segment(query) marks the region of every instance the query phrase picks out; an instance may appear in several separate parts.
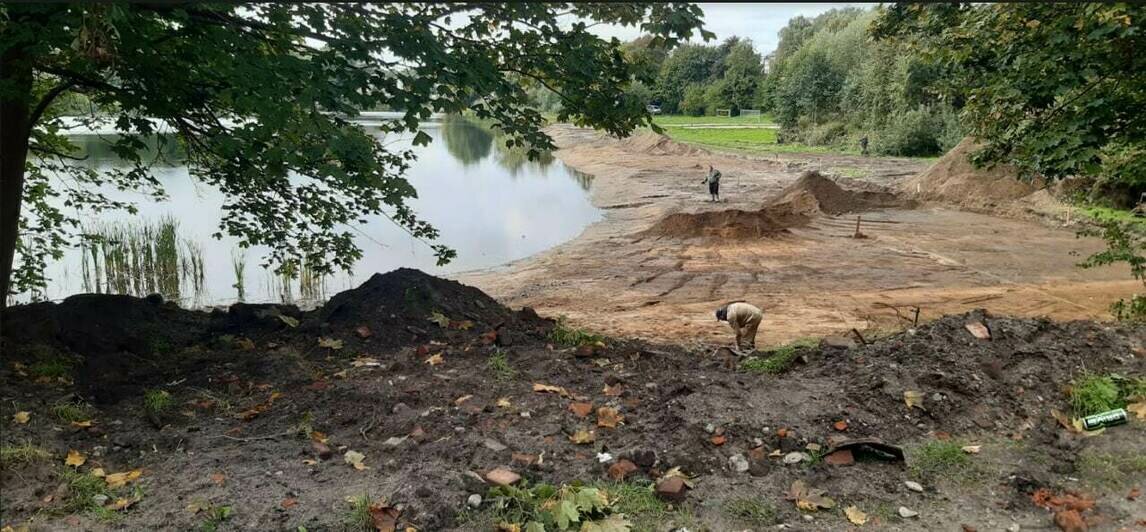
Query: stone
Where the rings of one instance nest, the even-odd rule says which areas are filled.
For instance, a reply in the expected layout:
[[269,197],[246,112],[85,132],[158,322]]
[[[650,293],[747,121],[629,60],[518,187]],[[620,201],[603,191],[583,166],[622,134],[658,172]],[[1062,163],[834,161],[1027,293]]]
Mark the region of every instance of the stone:
[[610,479],[617,481],[622,481],[630,474],[638,469],[634,463],[626,459],[621,459],[609,467],[607,473]]
[[319,458],[323,460],[328,460],[333,456],[333,452],[331,448],[327,445],[321,442],[315,441],[311,442],[312,449]]
[[918,517],[919,513],[908,508],[903,506],[900,506],[897,511],[901,518],[909,518]]
[[403,436],[401,437],[393,437],[389,438],[383,442],[383,445],[389,447],[398,447],[407,442],[408,436]]
[[707,423],[704,428],[705,432],[709,434],[713,434],[716,430],[716,426],[712,423]]
[[912,491],[917,492],[923,492],[924,490],[923,486],[917,482],[911,481],[905,481],[904,483],[907,488]]
[[685,498],[685,492],[686,486],[684,482],[680,477],[673,476],[662,479],[657,483],[655,489],[656,495],[664,500],[677,503],[682,502]]
[[767,452],[763,446],[758,446],[753,448],[748,451],[748,458],[750,462],[756,462],[765,461],[767,456]]
[[484,446],[492,451],[497,452],[501,452],[506,450],[507,446],[494,439],[490,438],[486,438],[483,442]]
[[824,457],[825,463],[835,466],[849,466],[855,463],[854,455],[850,449],[842,449],[829,454]]
[[1086,532],[1088,527],[1078,511],[1074,510],[1063,510],[1054,514],[1054,523],[1064,532]]
[[467,499],[467,505],[472,508],[477,508],[481,506],[482,502],[482,495],[474,493],[470,495]]
[[401,402],[396,404],[392,407],[392,413],[396,415],[400,415],[408,412],[412,409],[407,405]]
[[749,471],[749,463],[743,454],[735,454],[729,458],[729,464],[733,471],[737,473],[744,473]]
[[655,451],[646,449],[641,449],[643,450],[634,451],[630,458],[632,462],[641,467],[646,468],[650,468],[656,463],[657,459]]
[[582,345],[577,348],[575,352],[575,358],[588,358],[593,357],[596,353],[596,348],[591,345]]
[[782,459],[783,463],[791,465],[810,460],[810,456],[808,454],[801,452],[790,452],[785,455]]
[[856,342],[852,338],[844,336],[840,336],[827,336],[822,339],[819,345],[820,349],[850,349],[856,347]]
[[487,472],[484,478],[489,483],[500,486],[508,486],[518,482],[521,478],[521,476],[510,470],[499,467]]
[[1009,532],[1020,532],[1021,528],[1021,526],[1017,523],[1012,523],[1012,524],[1008,526],[1006,530]]

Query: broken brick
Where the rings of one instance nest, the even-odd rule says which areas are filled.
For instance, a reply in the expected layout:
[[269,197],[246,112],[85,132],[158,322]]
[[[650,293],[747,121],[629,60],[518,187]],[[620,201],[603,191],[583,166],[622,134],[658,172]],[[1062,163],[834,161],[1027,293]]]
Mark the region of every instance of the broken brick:
[[518,482],[521,478],[521,476],[514,472],[503,468],[496,468],[486,473],[485,478],[486,481],[492,484],[500,486],[508,486]]
[[855,461],[852,451],[849,449],[845,449],[836,451],[825,456],[824,460],[826,464],[838,466],[846,466],[853,465]]
[[685,497],[685,492],[686,486],[683,480],[679,477],[674,476],[660,480],[656,485],[655,489],[656,495],[666,501],[679,503],[683,501]]
[[1055,513],[1054,518],[1054,523],[1064,532],[1086,532],[1088,527],[1082,518],[1079,512],[1074,510],[1065,510]]
[[631,461],[622,459],[611,465],[608,469],[608,474],[609,478],[615,481],[622,481],[630,474],[638,469],[636,465]]

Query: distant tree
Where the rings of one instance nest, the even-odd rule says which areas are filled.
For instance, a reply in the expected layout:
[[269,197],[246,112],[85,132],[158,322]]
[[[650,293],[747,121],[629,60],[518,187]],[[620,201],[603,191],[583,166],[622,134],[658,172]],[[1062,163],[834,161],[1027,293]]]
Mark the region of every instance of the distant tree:
[[635,79],[644,83],[654,83],[663,63],[668,56],[670,50],[664,46],[663,41],[657,39],[651,35],[644,35],[621,45],[621,49],[626,59],[632,66]]
[[756,51],[750,39],[742,39],[732,46],[723,61],[724,66],[722,94],[729,107],[737,109],[752,108],[756,99],[756,94],[761,78],[761,56]]
[[680,112],[693,116],[701,116],[705,114],[708,109],[707,92],[703,85],[699,84],[692,84],[687,87],[684,92],[683,98],[680,104]]
[[692,44],[684,44],[673,51],[663,63],[657,79],[656,92],[666,113],[678,113],[687,86],[694,84],[706,84],[715,78],[714,74],[720,52],[714,47]]
[[[0,3],[0,296],[44,283],[43,265],[73,239],[79,217],[111,208],[132,210],[134,206],[103,196],[98,189],[109,186],[164,197],[164,187],[137,152],[149,135],[185,146],[192,176],[222,192],[225,199],[219,232],[239,237],[241,246],[266,245],[272,250],[266,262],[282,271],[298,271],[301,261],[319,274],[350,266],[362,256],[347,225],[374,214],[387,215],[417,238],[434,239],[439,232],[417,217],[407,202],[416,192],[403,176],[414,153],[389,149],[347,119],[361,110],[383,106],[403,110],[404,116],[383,126],[386,132],[413,132],[415,145],[431,140],[418,126],[434,112],[456,113],[466,109],[504,130],[509,147],[527,146],[530,156],[552,146],[526,90],[526,79],[546,87],[561,98],[558,118],[624,135],[650,121],[643,102],[625,93],[634,75],[616,40],[605,41],[588,31],[588,22],[606,22],[638,27],[670,47],[691,37],[701,24],[701,10],[692,4],[444,3],[153,3]],[[124,135],[109,141],[117,154],[133,167],[99,174],[68,159],[72,149],[60,128],[61,102],[76,93],[107,112]],[[450,260],[454,251],[434,244],[440,262]],[[66,211],[49,199],[62,196]]]

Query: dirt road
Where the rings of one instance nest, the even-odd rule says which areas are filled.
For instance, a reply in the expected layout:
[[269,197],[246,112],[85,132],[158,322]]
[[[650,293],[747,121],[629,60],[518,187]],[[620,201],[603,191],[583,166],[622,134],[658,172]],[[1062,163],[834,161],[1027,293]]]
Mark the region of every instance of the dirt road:
[[[1045,316],[1057,319],[1108,318],[1108,303],[1141,288],[1122,267],[1080,270],[1075,263],[1103,246],[1097,239],[1077,239],[1074,230],[1036,222],[964,212],[936,206],[862,213],[864,239],[854,239],[855,215],[822,216],[779,237],[744,240],[650,237],[641,233],[670,213],[734,209],[754,210],[809,168],[836,177],[846,187],[891,186],[925,169],[925,164],[915,160],[822,155],[779,155],[766,159],[711,153],[648,135],[620,141],[570,127],[556,127],[551,131],[561,149],[556,153],[567,165],[594,176],[591,200],[607,214],[574,240],[543,253],[493,270],[459,275],[461,282],[474,285],[512,306],[530,306],[547,315],[566,315],[573,324],[610,334],[687,343],[724,341],[728,331],[711,316],[718,304],[742,298],[766,309],[759,344],[774,344],[856,328],[862,331],[900,328],[919,306],[921,321],[978,308],[1019,316]],[[710,162],[723,171],[723,203],[709,203],[701,181]]]

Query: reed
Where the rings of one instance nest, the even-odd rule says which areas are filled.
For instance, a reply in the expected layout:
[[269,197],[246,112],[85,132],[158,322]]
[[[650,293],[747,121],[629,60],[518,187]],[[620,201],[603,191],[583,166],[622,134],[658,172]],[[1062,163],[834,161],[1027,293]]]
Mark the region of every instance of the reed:
[[202,243],[179,237],[178,222],[167,215],[156,222],[135,221],[101,224],[84,230],[86,237],[82,243],[82,258],[81,265],[84,287],[88,292],[123,294],[142,296],[158,292],[169,300],[180,300],[184,291],[189,291],[197,295],[203,290],[205,275],[205,265]]

